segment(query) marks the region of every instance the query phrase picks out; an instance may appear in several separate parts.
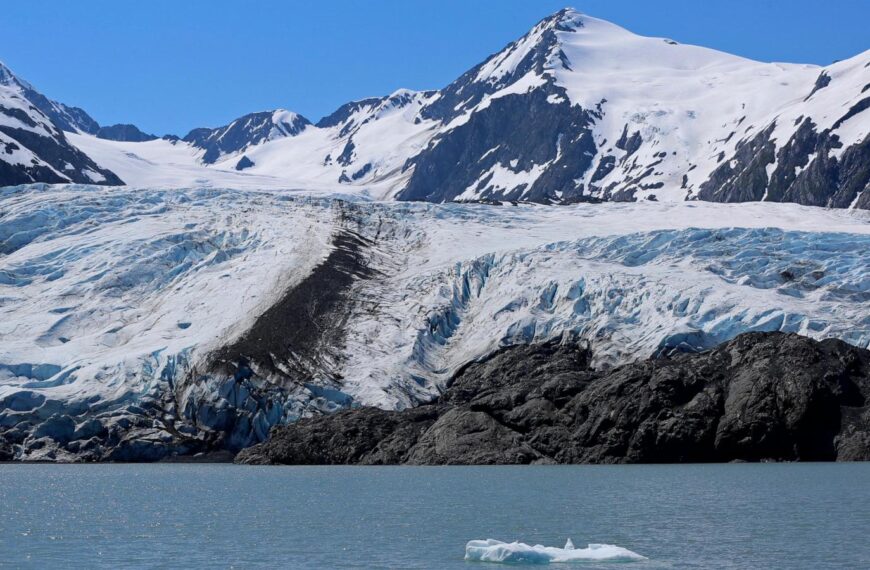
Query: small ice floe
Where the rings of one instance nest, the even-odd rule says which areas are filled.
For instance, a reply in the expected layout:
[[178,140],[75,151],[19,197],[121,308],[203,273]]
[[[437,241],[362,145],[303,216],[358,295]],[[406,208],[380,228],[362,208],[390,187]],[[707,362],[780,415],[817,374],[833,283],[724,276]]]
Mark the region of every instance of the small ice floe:
[[490,562],[510,564],[542,564],[593,561],[629,562],[646,560],[647,558],[625,548],[613,545],[601,544],[590,544],[585,548],[575,548],[573,543],[569,538],[564,548],[548,547],[537,545],[532,546],[519,542],[508,543],[492,539],[485,540],[472,540],[467,543],[465,551],[465,560],[469,561]]

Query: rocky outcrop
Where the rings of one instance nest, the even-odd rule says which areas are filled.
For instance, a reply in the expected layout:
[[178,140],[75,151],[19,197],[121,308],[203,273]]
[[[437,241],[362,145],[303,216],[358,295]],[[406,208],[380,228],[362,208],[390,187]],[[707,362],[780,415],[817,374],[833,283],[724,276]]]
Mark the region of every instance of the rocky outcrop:
[[114,125],[100,127],[96,134],[97,137],[103,139],[124,142],[145,142],[158,139],[158,137],[154,135],[142,132],[139,128],[131,124],[116,124]]
[[11,461],[14,457],[12,445],[5,441],[5,439],[0,439],[0,462],[5,461]]
[[870,460],[870,352],[833,339],[818,342],[795,334],[749,332],[707,352],[641,361],[605,372],[588,369],[589,353],[578,346],[555,343],[508,348],[461,371],[437,403],[396,412],[368,408],[350,410],[274,428],[268,441],[242,451],[235,461],[250,464],[507,464],[536,463],[630,463],[661,462]]
[[243,155],[234,168],[238,171],[241,171],[254,166],[256,164],[247,157]]

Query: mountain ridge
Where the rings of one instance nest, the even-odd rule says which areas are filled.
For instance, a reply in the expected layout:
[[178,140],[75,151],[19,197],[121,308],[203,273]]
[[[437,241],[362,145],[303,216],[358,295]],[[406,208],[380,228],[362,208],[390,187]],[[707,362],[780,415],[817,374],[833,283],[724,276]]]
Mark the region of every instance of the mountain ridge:
[[30,84],[20,80],[4,65],[0,62],[0,184],[6,185],[25,184],[33,182],[103,184],[119,185],[124,182],[112,172],[102,167],[70,142],[59,125],[76,119],[89,118],[83,111],[52,102],[34,90]]
[[[194,129],[181,140],[145,141],[142,145],[95,141],[81,128],[72,140],[99,164],[111,165],[129,185],[142,186],[156,183],[177,187],[203,184],[319,189],[343,187],[381,198],[417,201],[526,201],[549,204],[608,201],[703,200],[720,202],[777,201],[841,208],[870,208],[870,94],[870,50],[828,66],[764,63],[702,47],[635,34],[615,24],[566,8],[541,20],[529,32],[488,57],[441,90],[431,91],[398,90],[389,95],[349,102],[314,123],[296,113],[280,110],[247,114],[221,127]],[[162,170],[159,176],[142,167],[144,162]],[[151,139],[133,132],[132,140]]]

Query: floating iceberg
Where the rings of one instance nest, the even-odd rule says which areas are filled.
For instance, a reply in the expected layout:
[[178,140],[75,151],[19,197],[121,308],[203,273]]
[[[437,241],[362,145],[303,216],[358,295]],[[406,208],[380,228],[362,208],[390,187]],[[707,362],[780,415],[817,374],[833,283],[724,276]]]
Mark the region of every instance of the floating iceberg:
[[585,548],[575,548],[570,538],[564,548],[548,547],[537,545],[532,546],[519,542],[508,543],[492,539],[485,540],[472,540],[467,543],[465,551],[465,561],[491,562],[509,564],[541,564],[589,561],[604,561],[623,562],[640,561],[648,559],[634,552],[619,546],[603,544],[590,544]]

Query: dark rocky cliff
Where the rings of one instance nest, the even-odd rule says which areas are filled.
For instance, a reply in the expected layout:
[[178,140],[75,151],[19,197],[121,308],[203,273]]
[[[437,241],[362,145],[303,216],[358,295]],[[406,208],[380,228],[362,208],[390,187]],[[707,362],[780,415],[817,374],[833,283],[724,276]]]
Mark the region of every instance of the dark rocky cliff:
[[506,348],[487,360],[466,367],[436,403],[398,412],[367,408],[345,411],[274,428],[268,441],[240,452],[236,462],[252,464],[470,464],[678,462],[870,460],[870,352],[836,340],[815,341],[798,335],[777,333],[749,333],[738,337],[709,352],[641,361],[603,373],[587,368],[588,354],[576,346],[552,344]]

